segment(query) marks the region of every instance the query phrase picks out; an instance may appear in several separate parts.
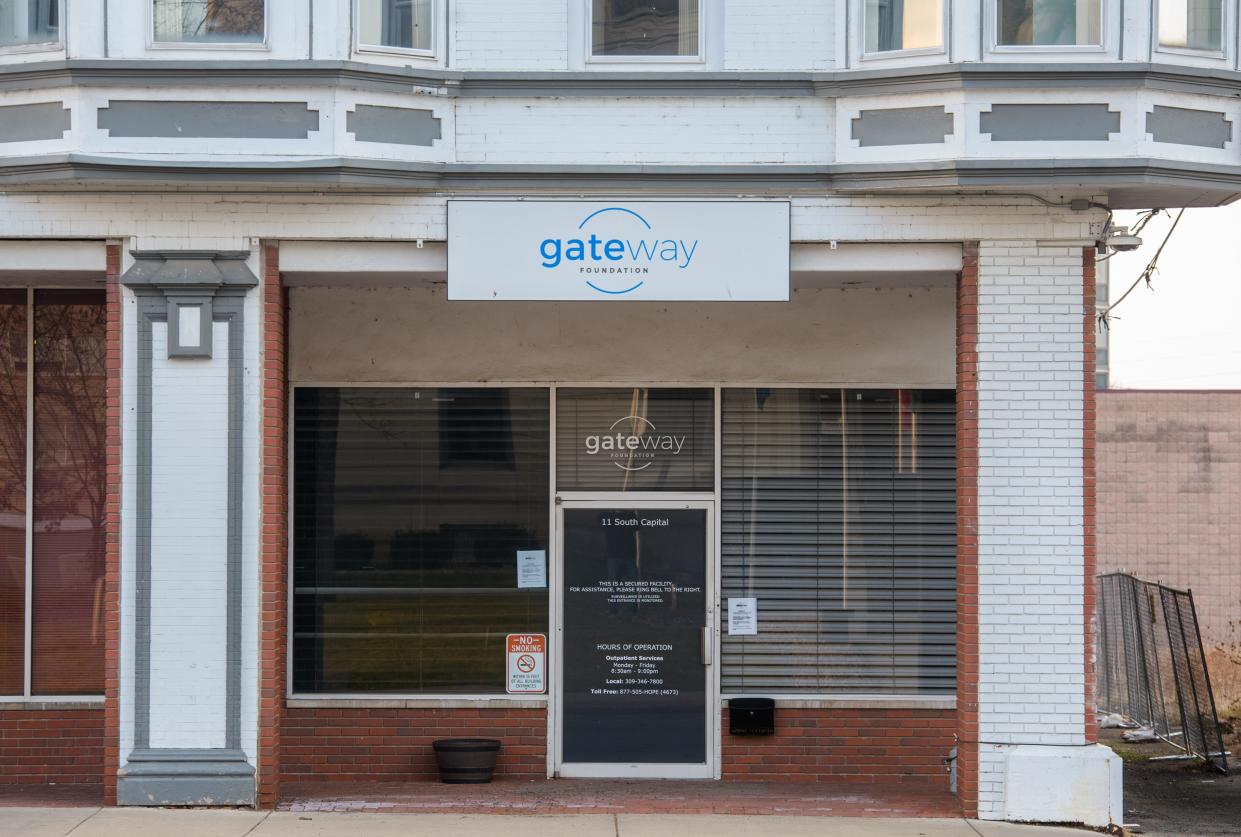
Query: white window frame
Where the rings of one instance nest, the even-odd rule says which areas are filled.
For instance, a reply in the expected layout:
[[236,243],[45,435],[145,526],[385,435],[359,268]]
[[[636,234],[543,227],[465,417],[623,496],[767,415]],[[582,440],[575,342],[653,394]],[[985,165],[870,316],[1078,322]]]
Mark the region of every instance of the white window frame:
[[55,52],[65,50],[67,41],[66,34],[66,28],[68,24],[67,15],[68,0],[58,0],[58,38],[54,41],[44,41],[0,46],[0,55],[13,55],[43,52]]
[[34,322],[35,286],[27,286],[26,291],[26,361],[25,470],[24,596],[23,641],[23,687],[21,695],[0,695],[0,704],[32,704],[35,709],[40,704],[77,704],[102,705],[105,696],[101,694],[75,695],[35,694],[32,688],[33,658],[33,604],[34,466]]
[[156,38],[154,28],[155,24],[154,7],[156,0],[141,0],[146,6],[147,25],[146,30],[148,50],[232,51],[270,51],[271,19],[273,0],[263,0],[263,38],[259,41],[219,41],[201,42],[161,41]]
[[709,8],[710,0],[698,0],[698,52],[694,56],[594,56],[593,51],[593,2],[587,0],[584,4],[584,60],[587,65],[637,64],[642,65],[705,65],[707,61],[707,19],[710,14]]
[[866,0],[855,0],[856,20],[854,41],[856,46],[854,52],[860,62],[892,61],[900,59],[947,55],[949,51],[949,41],[951,30],[953,0],[941,0],[941,16],[940,45],[936,47],[927,47],[882,51],[867,51],[866,46],[866,29],[867,25],[866,14]]
[[1042,54],[1047,55],[1104,55],[1110,51],[1109,42],[1111,23],[1111,0],[1100,0],[1099,44],[1063,45],[1003,45],[998,42],[998,7],[1000,0],[989,0],[985,3],[986,13],[984,17],[985,36],[989,52],[993,54],[1014,55]]
[[1221,0],[1221,45],[1219,50],[1175,46],[1161,44],[1159,34],[1162,6],[1161,0],[1152,0],[1150,28],[1151,36],[1151,52],[1208,60],[1215,63],[1227,60],[1231,53],[1231,46],[1234,40],[1233,31],[1234,3],[1229,0]]
[[364,43],[361,37],[360,6],[366,0],[353,0],[351,11],[353,38],[352,48],[357,53],[409,57],[433,61],[438,58],[437,46],[444,24],[441,18],[444,12],[445,3],[441,0],[432,0],[430,46],[427,50]]

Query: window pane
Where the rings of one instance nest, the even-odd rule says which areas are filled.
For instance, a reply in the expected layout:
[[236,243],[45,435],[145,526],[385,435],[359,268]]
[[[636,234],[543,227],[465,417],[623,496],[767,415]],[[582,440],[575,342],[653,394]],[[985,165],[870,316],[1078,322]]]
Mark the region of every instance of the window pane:
[[1101,0],[998,0],[998,44],[1003,45],[1030,46],[1053,45],[1097,45],[1101,43]]
[[18,695],[24,691],[24,645],[26,466],[27,372],[27,329],[26,290],[0,290],[0,695]]
[[294,487],[294,689],[301,692],[504,693],[506,633],[546,632],[548,590],[516,587],[516,551],[548,549],[549,439],[549,392],[545,389],[298,388],[295,392]]
[[104,657],[104,553],[106,393],[105,387],[106,309],[102,291],[37,291],[35,296],[33,605],[32,622],[32,693],[37,694],[102,694]]
[[0,47],[28,44],[55,43],[59,41],[59,0],[0,0]]
[[358,14],[359,20],[359,41],[360,45],[393,47],[428,51],[432,49],[431,40],[433,0],[359,0]]
[[1219,51],[1222,47],[1222,0],[1159,0],[1159,43],[1163,46]]
[[154,35],[157,42],[209,43],[213,42],[230,43],[262,42],[264,37],[264,0],[154,0]]
[[942,45],[943,16],[942,0],[866,0],[866,53],[913,49],[936,48]]
[[955,401],[951,391],[759,389],[725,391],[722,400],[721,598],[756,597],[758,613],[758,635],[722,637],[722,685],[725,693],[953,693],[955,686]]
[[593,0],[592,33],[592,54],[596,56],[696,56],[699,51],[699,0]]

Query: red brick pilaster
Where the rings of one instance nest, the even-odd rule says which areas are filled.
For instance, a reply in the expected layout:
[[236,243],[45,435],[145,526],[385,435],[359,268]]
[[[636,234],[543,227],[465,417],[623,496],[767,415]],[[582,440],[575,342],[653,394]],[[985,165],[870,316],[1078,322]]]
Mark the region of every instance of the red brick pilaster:
[[965,816],[978,816],[978,681],[979,677],[978,588],[978,357],[978,243],[967,243],[963,249],[963,264],[957,287],[956,366],[956,425],[957,467],[956,471],[957,605],[957,791]]
[[1095,323],[1096,299],[1096,273],[1095,250],[1087,246],[1083,251],[1083,291],[1084,313],[1083,336],[1084,368],[1083,411],[1083,549],[1084,615],[1085,739],[1089,744],[1098,741],[1097,718],[1095,708],[1095,624],[1096,592],[1095,578],[1097,570],[1096,533],[1096,467],[1095,450],[1096,428],[1096,327]]
[[262,250],[263,293],[262,428],[262,537],[260,566],[261,596],[258,773],[258,803],[260,808],[272,809],[278,803],[281,756],[281,733],[285,706],[287,619],[287,385],[286,362],[287,311],[286,296],[279,272],[277,243],[264,243]]
[[103,742],[103,767],[104,805],[115,805],[119,757],[120,597],[121,557],[122,406],[121,402],[122,354],[121,245],[106,244],[106,412],[105,521],[105,582],[104,615],[105,650]]

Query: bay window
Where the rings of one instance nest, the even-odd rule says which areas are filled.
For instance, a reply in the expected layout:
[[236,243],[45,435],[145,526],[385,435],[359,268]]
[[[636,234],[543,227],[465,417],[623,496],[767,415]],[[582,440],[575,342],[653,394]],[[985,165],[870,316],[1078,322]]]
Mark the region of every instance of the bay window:
[[876,53],[909,50],[936,49],[943,46],[943,0],[866,0],[864,7],[865,40],[864,49],[865,53]]
[[363,48],[381,48],[429,52],[433,49],[433,22],[434,0],[358,0],[358,45]]
[[154,41],[158,43],[203,44],[243,44],[262,43],[265,39],[265,0],[153,0]]
[[57,44],[60,40],[60,19],[61,15],[60,0],[0,0],[0,48],[7,47],[46,44]]
[[1219,52],[1222,48],[1223,11],[1222,0],[1159,0],[1158,44],[1163,47]]
[[700,55],[700,15],[699,0],[594,0],[591,4],[591,55],[597,58],[691,58]]
[[996,43],[1000,46],[1101,46],[1102,13],[1101,0],[997,0],[997,22]]

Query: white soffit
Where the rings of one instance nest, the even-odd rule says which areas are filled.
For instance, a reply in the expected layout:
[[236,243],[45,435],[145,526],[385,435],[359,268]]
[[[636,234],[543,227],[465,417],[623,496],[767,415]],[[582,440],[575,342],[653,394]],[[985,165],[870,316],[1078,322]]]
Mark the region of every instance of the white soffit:
[[[834,249],[830,243],[794,243],[790,249],[790,264],[793,288],[855,287],[875,288],[952,286],[962,266],[962,249],[958,243],[840,243]],[[447,266],[447,247],[444,241],[425,241],[420,248],[417,242],[291,241],[281,241],[279,260],[282,277],[287,286],[344,286],[369,287],[420,286],[445,282]]]
[[0,284],[34,284],[42,286],[74,286],[103,284],[106,271],[106,250],[104,241],[58,240],[0,240]]

